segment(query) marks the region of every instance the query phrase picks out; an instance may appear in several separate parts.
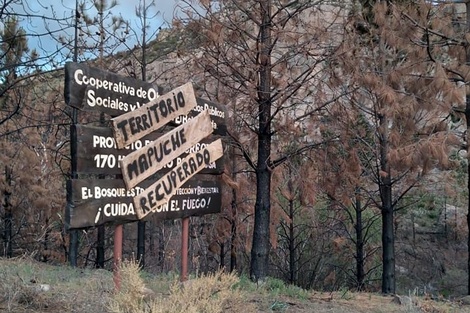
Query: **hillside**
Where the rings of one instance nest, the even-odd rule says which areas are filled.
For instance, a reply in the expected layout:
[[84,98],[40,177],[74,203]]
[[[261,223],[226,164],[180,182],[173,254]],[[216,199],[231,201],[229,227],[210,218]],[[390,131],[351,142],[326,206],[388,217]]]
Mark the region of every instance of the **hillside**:
[[[121,293],[115,294],[112,272],[104,270],[95,270],[72,268],[65,266],[53,266],[26,259],[0,259],[0,312],[25,312],[29,313],[64,312],[111,312],[109,304],[125,300],[128,306],[126,311],[118,312],[150,312],[151,302],[159,303],[161,312],[177,312],[164,306],[171,302],[165,301],[173,296],[192,305],[198,301],[207,301],[202,304],[204,313],[218,312],[211,302],[225,298],[223,312],[291,312],[303,313],[310,312],[329,312],[333,313],[348,312],[352,313],[379,312],[403,313],[410,312],[433,312],[437,313],[458,312],[470,312],[470,305],[464,305],[462,300],[452,302],[440,299],[433,300],[427,297],[403,296],[390,297],[372,293],[355,293],[344,290],[327,293],[303,290],[285,285],[277,280],[269,280],[262,286],[257,286],[243,278],[221,275],[216,279],[210,279],[201,284],[196,280],[191,280],[182,287],[178,284],[176,274],[156,277],[146,273],[140,275],[145,283],[147,295],[141,304],[146,310],[139,311],[129,304],[136,295],[134,288],[140,283],[132,275],[132,266],[124,268]],[[234,279],[237,289],[230,287],[226,294],[223,285],[226,279]],[[214,286],[218,286],[215,292],[209,293]],[[191,306],[192,310],[198,312],[202,311]],[[209,292],[207,299],[202,296]],[[143,293],[138,293],[139,298]],[[131,273],[131,277],[125,274]]]
[[[270,88],[259,85],[260,61],[270,57],[256,58],[256,49],[265,45],[255,37],[238,36],[240,29],[249,35],[258,20],[246,21],[248,14],[235,10],[224,20],[215,15],[213,21],[185,23],[148,44],[146,53],[136,48],[106,59],[106,71],[129,77],[141,77],[141,56],[147,55],[146,80],[168,91],[192,80],[197,96],[226,106],[229,113],[226,123],[230,132],[224,169],[233,182],[221,194],[220,214],[192,217],[190,225],[189,266],[191,274],[213,272],[222,267],[235,268],[245,276],[251,269],[251,250],[262,239],[269,251],[270,275],[276,276],[260,286],[254,285],[244,276],[240,277],[243,310],[253,306],[259,312],[466,312],[458,300],[468,292],[467,161],[466,153],[451,152],[451,142],[460,149],[463,143],[464,119],[449,113],[454,100],[461,106],[461,87],[452,86],[447,97],[434,87],[425,95],[430,78],[414,80],[417,72],[428,73],[431,63],[420,69],[421,59],[403,58],[401,51],[422,51],[398,42],[375,58],[370,58],[377,47],[352,31],[348,40],[330,42],[330,34],[345,35],[343,25],[316,23],[307,19],[302,27],[296,22],[286,28],[287,33],[273,32],[279,45],[273,52],[273,75],[262,80],[275,84]],[[72,232],[78,237],[78,264],[87,270],[65,267],[67,257],[76,253],[65,231],[70,225],[66,211],[66,180],[71,177],[70,111],[63,98],[63,72],[57,72],[25,80],[11,91],[7,110],[2,111],[0,174],[3,256],[29,256],[26,260],[1,260],[0,312],[107,312],[107,302],[115,297],[111,272],[104,270],[91,270],[97,263],[109,270],[112,266],[114,224]],[[156,214],[146,220],[144,237],[136,222],[124,224],[123,256],[127,258],[145,251],[145,285],[157,293],[156,299],[167,301],[181,263],[182,222],[178,219],[161,220]],[[267,186],[256,181],[262,173],[273,189],[264,191],[270,220],[264,227],[270,234],[261,233],[255,236],[258,191]],[[380,162],[391,162],[394,183],[385,196],[394,198],[388,227],[383,226],[384,199],[381,176],[388,173],[377,170]],[[398,293],[407,297],[393,298],[370,293],[352,293],[358,285],[368,291],[380,291],[383,268],[393,271]],[[78,113],[78,126],[103,126],[101,111]],[[393,31],[388,29],[394,19],[380,26],[393,37],[407,39],[409,22],[401,21]],[[394,237],[392,265],[382,253],[390,242],[382,239],[386,229]],[[80,180],[112,174],[77,167]],[[90,201],[90,222],[101,216],[103,206]],[[390,126],[390,161],[380,138],[387,138],[386,125]],[[325,42],[339,47],[317,57],[317,51]],[[266,145],[259,145],[261,130],[273,126],[273,137],[267,131]],[[322,292],[307,291],[285,285],[280,279]],[[100,157],[108,154],[101,151],[89,155],[98,169]],[[255,173],[256,164],[278,165]],[[383,112],[391,119],[389,125],[374,112]],[[260,106],[271,102],[274,106],[256,111]],[[184,300],[186,289],[175,289]],[[272,121],[272,125],[258,126],[260,121]],[[436,84],[441,82],[452,77],[436,77]],[[262,94],[270,94],[269,101],[263,100]],[[263,112],[276,112],[262,119]],[[268,159],[256,159],[261,155],[270,155]],[[90,65],[104,66],[90,60]],[[448,98],[444,103],[433,103]]]

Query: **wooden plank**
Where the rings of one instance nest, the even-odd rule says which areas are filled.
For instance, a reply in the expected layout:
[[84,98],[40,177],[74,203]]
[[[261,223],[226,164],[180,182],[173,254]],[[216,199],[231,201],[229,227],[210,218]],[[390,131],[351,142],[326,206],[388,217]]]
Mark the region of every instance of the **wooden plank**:
[[[194,145],[179,156],[165,165],[158,173],[163,174],[174,168],[181,163],[184,158],[189,154],[203,149],[209,144],[214,141],[221,137],[210,135]],[[210,164],[205,166],[199,173],[202,174],[220,174],[224,172],[224,158],[222,157],[213,162]]]
[[128,189],[133,187],[159,170],[168,163],[190,148],[204,138],[211,134],[212,130],[208,111],[205,111],[187,123],[182,125],[167,133],[143,148],[131,153],[120,161],[120,165],[125,183]]
[[77,173],[82,174],[104,174],[113,175],[122,173],[119,161],[132,152],[142,148],[162,135],[162,133],[154,132],[147,135],[128,146],[123,149],[117,149],[111,128],[76,124],[78,125],[72,125],[72,129],[71,133],[76,135],[76,140],[71,140],[72,150],[76,152],[77,166]]
[[114,134],[118,148],[122,148],[150,133],[158,129],[178,116],[188,113],[196,104],[196,100],[193,87],[191,82],[183,85],[131,112],[116,117],[111,120]]
[[194,153],[190,154],[175,168],[134,198],[134,205],[136,213],[139,219],[145,218],[148,214],[156,211],[158,207],[168,202],[178,188],[208,164],[215,161],[223,155],[222,139],[218,139],[210,144],[204,149]]
[[162,92],[161,88],[148,82],[129,77],[123,76],[81,63],[69,62],[65,66],[65,79],[64,92],[65,102],[69,105],[77,108],[83,110],[104,112],[112,116],[117,116],[134,110],[140,107],[146,103],[156,99]]
[[[126,190],[123,180],[115,179],[76,179],[68,181],[68,189],[70,193],[66,211],[66,225],[68,229],[77,229],[97,226],[108,223],[126,223],[138,221],[134,208],[133,196],[143,191],[142,187],[136,187],[129,191]],[[212,175],[197,175],[187,181],[183,186],[179,188],[169,202],[158,207],[154,215],[158,220],[172,219],[216,213],[221,211],[222,188],[221,177]],[[143,182],[142,186],[148,186],[156,181]]]
[[[71,135],[77,139],[71,141],[72,149],[76,156],[77,164],[77,174],[97,174],[116,175],[122,173],[119,161],[131,153],[146,146],[165,134],[159,131],[153,132],[134,142],[123,149],[117,149],[111,128],[77,124],[71,126]],[[162,173],[167,172],[176,166],[187,154],[202,149],[209,143],[217,139],[216,136],[210,135],[188,149],[188,153],[183,153],[178,157],[164,165],[160,172]],[[200,173],[203,174],[219,174],[223,172],[223,158],[219,158],[216,162],[205,167]]]

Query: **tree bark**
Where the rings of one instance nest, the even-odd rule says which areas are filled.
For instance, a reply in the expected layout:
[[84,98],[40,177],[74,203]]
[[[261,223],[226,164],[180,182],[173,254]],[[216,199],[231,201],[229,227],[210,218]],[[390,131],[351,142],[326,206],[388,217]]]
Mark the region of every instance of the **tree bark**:
[[236,194],[237,194],[235,189],[232,189],[232,201],[231,205],[232,209],[231,232],[230,253],[230,272],[232,272],[237,269],[236,239],[237,237],[237,213]]
[[[143,20],[142,35],[142,45],[141,52],[142,50],[141,67],[141,77],[143,81],[147,81],[147,57],[146,53],[147,45],[147,8],[146,1],[144,0],[143,5],[142,13],[143,17],[142,22]],[[143,221],[138,221],[137,229],[138,227],[137,236],[137,259],[139,263],[140,268],[143,269],[145,265],[145,241],[146,223]]]
[[[77,266],[78,252],[78,230],[69,230],[69,244],[68,259],[70,266],[75,267]],[[77,63],[78,57],[78,44],[79,14],[78,10],[79,6],[78,0],[75,0],[75,10],[74,33],[74,42],[73,61]],[[71,179],[78,179],[77,168],[77,159],[76,152],[71,147]],[[78,120],[78,109],[74,108],[71,109],[72,123],[73,125],[77,124]],[[77,138],[76,134],[71,133],[71,141],[70,146],[72,147],[76,146]]]
[[[466,126],[466,133],[467,155],[467,188],[470,195],[470,90],[467,84],[466,89],[466,106],[465,110]],[[467,242],[468,255],[467,258],[467,280],[468,284],[467,289],[467,294],[470,295],[470,235],[468,235]],[[470,33],[470,2],[466,0],[466,28],[467,34]],[[467,201],[467,227],[470,231],[470,201]],[[470,49],[469,45],[466,45],[466,65],[470,67]]]
[[165,246],[164,229],[165,225],[163,220],[161,220],[157,222],[156,227],[156,239],[158,243],[158,247],[157,249],[158,253],[157,262],[157,266],[160,267],[161,271],[164,272],[165,258]]
[[138,221],[138,225],[137,244],[137,260],[139,264],[140,268],[144,269],[145,263],[145,236],[146,222],[142,221]]
[[271,148],[271,96],[270,92],[271,88],[271,0],[260,1],[261,7],[261,14],[259,63],[258,106],[259,119],[258,142],[258,157],[256,167],[256,181],[257,187],[255,209],[253,241],[251,253],[251,259],[250,276],[252,280],[256,282],[264,280],[269,275],[270,225],[270,200],[271,178],[270,160]]
[[219,269],[223,270],[225,267],[225,245],[223,241],[221,244],[220,242],[220,251],[219,256],[220,260],[219,265]]
[[[99,225],[97,228],[97,241],[96,256],[95,267],[98,268],[104,268],[105,258],[105,225]],[[106,124],[105,120],[105,116],[103,112],[101,112],[100,115],[100,126],[105,126]],[[101,174],[99,176],[98,174],[98,179],[105,179],[106,177],[105,175]],[[119,178],[118,175],[115,177]],[[101,24],[101,28],[103,27]]]
[[365,273],[364,268],[364,246],[363,229],[362,210],[360,197],[358,191],[356,191],[355,203],[356,219],[355,232],[356,230],[356,270],[357,290],[363,290],[364,288]]
[[98,233],[97,236],[96,262],[95,267],[98,268],[104,268],[105,258],[105,226],[100,224],[97,228]]
[[380,172],[378,175],[381,201],[382,227],[382,263],[383,267],[382,272],[382,292],[386,294],[391,294],[395,293],[395,262],[394,239],[394,223],[393,225],[394,214],[392,202],[392,189],[389,163],[388,158],[388,134],[387,130],[388,120],[385,116],[380,116],[380,127],[381,131],[380,136]]
[[294,233],[294,202],[291,198],[289,201],[289,216],[290,220],[289,225],[289,271],[290,275],[289,280],[291,284],[295,284],[296,282],[296,257]]
[[[269,275],[269,262],[270,240],[270,234],[269,230],[270,226],[270,192],[271,174],[266,165],[260,165],[257,170],[257,191],[255,209],[254,231],[253,236],[253,243],[251,253],[251,270],[250,277],[255,282],[262,281]],[[268,158],[265,152],[260,157]],[[264,164],[263,160],[258,163]]]
[[[10,258],[13,256],[12,241],[12,211],[10,203],[10,198],[11,194],[10,190],[4,189],[4,207],[5,211],[4,220],[5,225],[4,230],[4,252],[6,257]],[[11,169],[7,164],[5,167],[5,174],[6,182],[7,186],[11,186],[12,176]]]

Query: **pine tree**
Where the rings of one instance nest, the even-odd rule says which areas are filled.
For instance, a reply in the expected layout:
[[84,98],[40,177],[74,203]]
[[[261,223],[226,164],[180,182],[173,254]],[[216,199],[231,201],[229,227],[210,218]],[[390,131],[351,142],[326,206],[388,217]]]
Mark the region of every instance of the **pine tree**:
[[[155,2],[151,0],[148,4],[145,0],[141,0],[136,8],[136,15],[140,22],[142,37],[137,39],[141,49],[130,50],[134,55],[134,59],[140,66],[141,80],[146,81],[152,78],[147,74],[148,66],[150,61],[148,55],[148,46],[152,38],[155,33],[149,33],[150,27],[149,22],[157,16],[158,12],[155,14],[151,14],[152,7],[155,7]],[[146,222],[138,220],[137,251],[137,258],[141,267],[144,268],[145,264],[145,238]],[[140,52],[141,56],[135,55],[136,52]],[[135,76],[137,74],[135,71],[131,73]]]
[[[359,14],[354,16],[337,59],[335,82],[341,88],[348,88],[351,92],[346,108],[338,113],[342,118],[353,122],[359,119],[366,121],[370,130],[374,136],[372,144],[357,132],[358,144],[373,157],[368,164],[361,165],[368,174],[369,183],[360,183],[367,188],[376,186],[379,196],[375,201],[382,214],[382,293],[394,293],[396,289],[395,266],[394,219],[401,200],[409,191],[425,182],[424,178],[432,169],[449,167],[448,157],[451,146],[457,143],[456,139],[448,129],[450,107],[459,99],[458,90],[445,77],[442,66],[429,61],[426,50],[414,43],[422,34],[406,31],[411,26],[403,17],[403,11],[412,14],[421,14],[423,8],[415,4],[401,5],[380,2],[372,7],[373,25]],[[365,32],[362,26],[359,30],[356,25],[368,25]]]
[[[175,25],[186,25],[190,32],[184,39],[184,43],[178,52],[183,62],[189,54],[195,68],[193,76],[201,82],[197,87],[208,94],[216,96],[215,102],[229,104],[236,123],[242,124],[242,132],[232,135],[240,152],[245,158],[247,169],[255,175],[256,195],[254,206],[254,226],[251,253],[251,278],[255,281],[264,280],[269,274],[270,239],[273,227],[271,222],[272,208],[271,203],[272,171],[293,156],[303,154],[319,145],[318,138],[308,132],[308,127],[314,127],[318,113],[328,102],[326,88],[319,83],[323,78],[322,64],[337,46],[338,25],[345,16],[341,7],[308,1],[278,2],[269,0],[255,1],[218,1],[216,7],[213,1],[198,1],[205,13],[191,11],[197,18],[190,18]],[[288,150],[295,141],[299,147],[294,151]],[[290,132],[293,126],[299,126],[295,133]],[[188,1],[188,9],[192,7]]]
[[[450,100],[451,110],[451,116],[456,120],[462,119],[464,130],[461,134],[462,144],[467,153],[466,167],[467,181],[466,189],[470,191],[470,163],[468,159],[470,152],[469,138],[470,122],[470,90],[468,86],[468,66],[470,62],[470,49],[468,43],[468,36],[470,32],[470,3],[448,2],[423,5],[420,12],[404,13],[404,17],[421,36],[415,40],[416,44],[426,49],[426,56],[436,69],[436,73],[442,80],[440,87],[445,90],[450,85],[459,91],[458,96]],[[468,280],[467,293],[470,294],[470,251],[470,235],[467,239],[468,252],[467,263]],[[470,214],[467,214],[467,229],[470,229]],[[467,212],[470,212],[470,202],[467,202]]]

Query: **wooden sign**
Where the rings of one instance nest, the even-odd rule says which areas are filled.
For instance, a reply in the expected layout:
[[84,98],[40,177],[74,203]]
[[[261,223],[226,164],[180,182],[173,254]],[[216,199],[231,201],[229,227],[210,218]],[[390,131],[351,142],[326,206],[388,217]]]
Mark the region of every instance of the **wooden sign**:
[[211,123],[213,130],[213,134],[225,136],[227,133],[226,118],[228,115],[225,105],[218,104],[201,98],[196,98],[196,105],[187,115],[183,115],[179,116],[172,121],[171,120],[171,124],[180,125],[185,123],[193,118],[203,111],[208,110],[210,115]]
[[[136,141],[122,149],[117,149],[114,137],[111,128],[76,124],[71,126],[71,137],[76,139],[71,141],[71,149],[76,156],[77,164],[77,174],[98,174],[115,175],[122,174],[121,165],[119,161],[131,153],[145,147],[155,140],[163,136],[165,132],[153,132]],[[188,149],[182,154],[164,165],[161,170],[161,174],[167,172],[178,165],[187,154],[203,149],[209,143],[215,140],[214,136],[210,135]],[[203,174],[219,174],[223,172],[223,159],[221,158],[205,167],[200,173]]]
[[134,203],[137,215],[140,220],[149,214],[156,211],[158,207],[168,202],[177,189],[193,176],[207,165],[222,157],[223,153],[222,141],[219,139],[208,145],[205,149],[188,155],[177,167],[173,169],[156,182],[134,198]]
[[[225,107],[202,99],[196,99],[192,84],[188,83],[162,95],[161,89],[149,83],[78,63],[66,63],[64,96],[67,104],[81,110],[97,110],[113,116],[111,128],[76,125],[71,126],[71,155],[77,162],[77,173],[94,174],[124,174],[124,180],[105,179],[95,180],[74,179],[67,183],[66,228],[75,229],[97,226],[108,222],[123,223],[145,218],[151,212],[161,219],[172,219],[220,212],[221,198],[220,179],[201,180],[202,175],[195,175],[205,171],[222,172],[222,165],[215,163],[224,155],[221,138],[211,142],[206,138],[213,132],[224,136],[227,132],[225,121],[227,114]],[[165,134],[156,131],[169,123],[180,126]]]
[[[133,222],[138,220],[134,207],[133,196],[143,192],[144,188],[138,187],[127,190],[122,180],[114,179],[75,179],[67,182],[67,186],[70,197],[67,206],[65,219],[67,228],[76,229],[92,227],[112,222],[119,223]],[[158,207],[155,211],[155,217],[160,220],[171,219],[217,213],[221,211],[222,187],[220,177],[212,175],[196,175],[179,188],[169,202]],[[143,182],[142,186],[149,186],[152,182]]]
[[171,161],[193,146],[201,140],[211,134],[212,130],[208,111],[204,111],[195,118],[184,124],[163,135],[143,148],[131,153],[120,161],[120,165],[122,170],[123,178],[128,189],[130,189],[162,168]]
[[76,153],[77,167],[77,173],[82,174],[108,174],[113,175],[122,173],[119,161],[132,152],[142,148],[162,135],[162,133],[151,133],[123,149],[117,149],[111,128],[107,127],[100,127],[76,124],[71,126],[71,130],[72,138],[76,138],[76,140],[71,140],[72,150]]
[[188,113],[196,104],[196,100],[192,83],[187,83],[156,99],[133,111],[119,116],[112,119],[112,123],[114,135],[118,148],[122,148],[140,138],[161,127],[178,116]]
[[129,77],[125,77],[111,72],[88,66],[85,64],[70,62],[65,64],[65,79],[64,92],[65,102],[69,105],[84,110],[97,110],[108,114],[112,116],[116,116],[133,111],[145,104],[158,98],[161,94],[160,88],[156,87],[151,83]]

